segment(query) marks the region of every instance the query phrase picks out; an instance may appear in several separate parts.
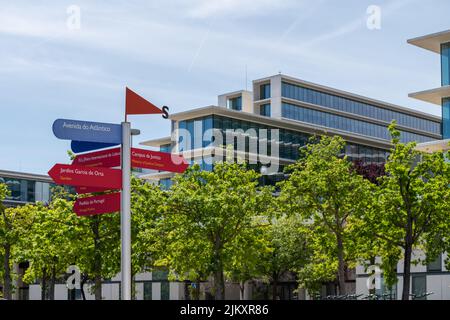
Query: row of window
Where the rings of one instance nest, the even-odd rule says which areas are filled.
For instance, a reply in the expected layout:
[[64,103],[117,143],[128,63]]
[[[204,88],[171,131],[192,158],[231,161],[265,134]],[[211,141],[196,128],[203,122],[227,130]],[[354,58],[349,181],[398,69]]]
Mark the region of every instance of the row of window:
[[[245,139],[246,152],[249,152],[249,148],[252,143],[257,146],[258,153],[260,145],[258,142],[260,138],[271,140],[274,136],[271,130],[278,129],[279,149],[279,157],[287,159],[296,160],[299,156],[299,148],[307,144],[310,137],[308,134],[290,130],[281,129],[247,121],[214,115],[206,117],[184,121],[180,121],[180,128],[186,128],[189,136],[182,136],[180,131],[179,143],[179,147],[181,151],[196,149],[209,146],[215,140],[210,136],[205,135],[206,130],[214,128],[220,130],[222,134],[222,144],[227,144],[227,130],[236,130],[240,129],[246,133],[250,128],[255,130],[257,141],[252,137],[244,135],[241,139]],[[377,163],[386,161],[387,151],[379,149],[351,144],[348,144],[346,151],[352,161],[358,159],[368,163],[375,162]],[[208,164],[202,163],[201,166],[206,170],[212,169]],[[267,155],[272,154],[270,142],[267,146]],[[235,149],[239,146],[237,136],[233,141]],[[261,129],[265,130],[265,134],[259,130]],[[383,128],[387,133],[387,128]]]
[[338,110],[360,115],[379,120],[390,122],[395,119],[399,125],[413,128],[436,134],[441,134],[441,123],[425,119],[399,112],[382,108],[372,105],[330,94],[307,88],[283,82],[282,85],[282,96],[288,98],[326,107]]
[[[327,127],[346,131],[383,139],[390,140],[390,134],[385,126],[370,123],[320,111],[285,103],[282,103],[282,117],[290,119],[297,120]],[[416,141],[417,142],[425,142],[435,140],[433,138],[409,132],[401,131],[401,138],[402,142]]]

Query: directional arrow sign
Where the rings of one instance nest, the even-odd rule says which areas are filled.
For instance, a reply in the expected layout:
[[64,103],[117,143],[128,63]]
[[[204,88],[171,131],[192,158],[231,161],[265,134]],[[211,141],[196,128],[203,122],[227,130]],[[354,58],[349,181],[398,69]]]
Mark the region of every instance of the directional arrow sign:
[[121,189],[122,183],[122,175],[121,170],[104,168],[96,168],[81,166],[77,166],[60,164],[56,164],[48,173],[55,183],[74,186],[81,186],[112,189]]
[[132,148],[131,153],[131,166],[134,168],[142,168],[158,170],[163,171],[168,171],[178,173],[183,173],[187,169],[189,165],[185,159],[181,156],[175,154],[162,152],[152,151],[134,148]]
[[60,139],[103,143],[120,144],[122,141],[122,128],[120,124],[101,123],[85,121],[64,119],[57,119],[53,124],[53,132],[56,137]]
[[114,194],[109,194],[79,199],[75,202],[73,209],[75,213],[79,216],[83,216],[100,214],[109,213],[120,211],[120,193],[112,193]]
[[114,143],[115,144],[107,143],[89,142],[81,141],[72,141],[71,144],[71,148],[74,153],[80,153],[90,151],[112,147],[117,145],[118,144]]
[[91,167],[102,167],[106,168],[119,167],[120,165],[120,148],[112,148],[114,149],[109,149],[95,152],[78,155],[75,158],[72,163],[72,165],[79,165]]

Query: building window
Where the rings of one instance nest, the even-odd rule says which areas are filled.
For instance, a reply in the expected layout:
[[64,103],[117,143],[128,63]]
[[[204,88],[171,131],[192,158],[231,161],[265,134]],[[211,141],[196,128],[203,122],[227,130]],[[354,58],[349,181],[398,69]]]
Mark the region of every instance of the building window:
[[416,116],[408,114],[353,100],[322,92],[308,88],[295,85],[284,82],[282,84],[282,96],[288,98],[321,106],[337,110],[343,111],[384,121],[389,123],[395,119],[398,123],[400,125],[417,129],[439,135],[441,134],[441,125],[439,121],[433,121],[428,119],[420,118]]
[[271,105],[269,104],[264,104],[260,106],[260,115],[270,117],[271,115]]
[[81,289],[68,289],[68,300],[81,300],[82,298]]
[[416,300],[426,300],[426,296],[424,297],[420,297],[420,296],[425,294],[427,285],[426,282],[426,276],[424,275],[413,275],[412,278],[412,294],[417,297]]
[[228,108],[233,110],[240,111],[242,110],[242,96],[238,96],[240,97],[230,98],[228,101]]
[[270,91],[271,89],[270,84],[264,84],[260,86],[260,100],[267,99],[269,99],[271,96]]
[[441,80],[442,86],[445,86],[450,85],[450,43],[443,43],[445,44],[441,44]]
[[164,144],[166,145],[161,145],[160,148],[160,152],[166,152],[170,153],[171,151],[171,144]]
[[[291,104],[283,103],[282,106],[282,117],[311,123],[318,125],[356,133],[361,135],[372,136],[386,140],[390,140],[390,135],[386,126],[371,123],[321,111]],[[402,142],[406,142],[415,141],[420,143],[435,140],[431,137],[410,132],[400,130]]]
[[442,127],[443,139],[450,139],[450,98],[444,98],[442,101]]
[[161,282],[161,300],[170,300],[170,283],[168,281],[165,281]]
[[430,272],[442,271],[442,256],[440,253],[439,255],[434,261],[430,262],[427,266],[427,271]]
[[148,281],[146,282],[144,282],[144,300],[152,300],[152,282]]
[[169,190],[173,183],[173,182],[170,178],[167,178],[159,180],[159,184],[161,188],[161,189],[165,190]]
[[383,297],[381,298],[384,300],[396,300],[397,298],[397,284],[393,284],[392,288],[387,287],[385,281],[384,277],[381,277],[380,282],[381,280],[381,287],[380,289],[376,289],[376,294]]

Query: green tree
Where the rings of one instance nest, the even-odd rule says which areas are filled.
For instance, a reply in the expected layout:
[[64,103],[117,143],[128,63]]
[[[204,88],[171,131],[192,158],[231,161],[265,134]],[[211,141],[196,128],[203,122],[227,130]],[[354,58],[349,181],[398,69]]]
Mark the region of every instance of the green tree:
[[81,282],[82,296],[85,300],[84,283],[93,282],[92,290],[96,300],[102,300],[102,280],[114,277],[120,270],[120,214],[116,213],[78,217],[73,212],[72,215],[75,219],[73,226],[75,231],[70,235],[71,239],[70,244],[73,252],[74,262],[80,269],[82,277]]
[[[271,225],[266,231],[266,236],[269,243],[266,250],[259,252],[260,259],[257,265],[261,274],[268,278],[272,285],[272,299],[277,300],[277,286],[280,279],[288,272],[298,272],[303,269],[309,260],[311,254],[308,247],[307,236],[303,219],[299,215],[293,214],[291,215],[283,215],[273,219]],[[275,198],[275,202],[281,199]]]
[[400,143],[400,132],[395,129],[395,121],[388,127],[392,137],[393,147],[386,165],[386,176],[380,178],[380,189],[377,193],[376,209],[367,211],[364,217],[366,232],[378,238],[381,243],[381,250],[379,254],[383,260],[384,273],[388,275],[390,284],[397,282],[395,267],[400,259],[404,260],[402,300],[409,300],[411,267],[413,260],[412,254],[414,249],[423,249],[426,253],[426,262],[435,259],[438,252],[442,252],[449,230],[450,221],[449,210],[450,197],[449,192],[449,163],[445,163],[445,156],[443,152],[436,152],[432,154],[425,154],[416,150],[416,142]]
[[309,231],[308,242],[313,253],[311,262],[305,267],[300,275],[300,279],[306,285],[312,288],[321,280],[336,278],[340,294],[346,294],[345,279],[345,272],[347,267],[352,267],[355,263],[354,253],[349,250],[353,247],[350,243],[354,240],[354,235],[351,231],[352,220],[361,214],[370,204],[372,200],[371,193],[373,185],[354,171],[351,163],[342,155],[345,144],[342,138],[337,136],[333,137],[322,136],[318,142],[315,136],[309,145],[302,149],[302,157],[294,164],[288,167],[290,174],[289,179],[280,183],[281,189],[280,201],[285,205],[284,211],[300,214],[308,222],[308,226],[305,230]]
[[13,290],[12,285],[12,280],[13,276],[11,268],[13,263],[20,260],[20,250],[18,250],[21,241],[29,235],[29,230],[33,222],[33,214],[34,210],[32,205],[28,205],[20,207],[4,208],[3,201],[9,194],[9,190],[5,184],[0,184],[0,241],[1,245],[0,254],[3,259],[2,269],[1,271],[3,282],[3,297],[8,300],[12,298],[12,294]]
[[133,278],[137,273],[151,271],[164,252],[163,248],[164,242],[164,234],[160,226],[162,218],[162,209],[167,198],[167,192],[164,191],[157,185],[149,183],[144,180],[132,176],[131,184],[132,190],[131,197],[132,227],[132,272]]
[[216,300],[223,300],[225,287],[224,276],[225,271],[233,270],[232,265],[235,257],[240,254],[240,240],[254,236],[255,229],[259,228],[256,221],[258,216],[264,215],[271,193],[267,188],[259,189],[257,180],[259,176],[256,172],[247,168],[245,164],[227,163],[215,164],[213,171],[201,171],[199,166],[195,165],[188,169],[184,174],[176,176],[165,207],[163,223],[166,234],[164,238],[166,251],[164,262],[179,279],[202,280],[211,275],[214,281],[214,292]]
[[73,203],[69,194],[61,187],[57,187],[52,190],[52,201],[46,206],[40,203],[33,205],[29,205],[29,211],[34,217],[33,223],[26,238],[21,241],[21,259],[30,261],[30,266],[26,271],[24,277],[24,281],[29,283],[36,279],[41,279],[41,299],[45,299],[54,300],[55,294],[55,285],[57,281],[65,272],[67,268],[74,261],[72,242],[76,216],[72,212]]

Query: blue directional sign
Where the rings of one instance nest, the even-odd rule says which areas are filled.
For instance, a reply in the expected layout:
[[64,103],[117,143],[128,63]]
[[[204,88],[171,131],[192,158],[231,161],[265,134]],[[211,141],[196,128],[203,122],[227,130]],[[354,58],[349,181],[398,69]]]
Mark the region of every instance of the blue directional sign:
[[90,151],[95,150],[112,147],[118,145],[118,144],[103,143],[93,142],[73,141],[71,143],[71,149],[74,153],[78,153]]
[[60,139],[90,142],[94,142],[116,144],[120,144],[122,141],[122,128],[120,124],[101,123],[77,120],[57,119],[53,124],[53,132],[56,137]]

